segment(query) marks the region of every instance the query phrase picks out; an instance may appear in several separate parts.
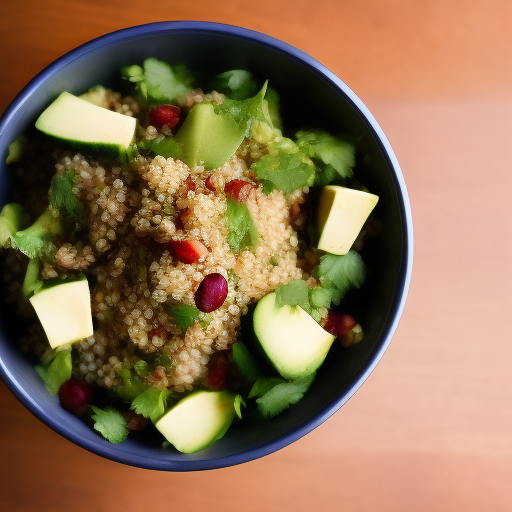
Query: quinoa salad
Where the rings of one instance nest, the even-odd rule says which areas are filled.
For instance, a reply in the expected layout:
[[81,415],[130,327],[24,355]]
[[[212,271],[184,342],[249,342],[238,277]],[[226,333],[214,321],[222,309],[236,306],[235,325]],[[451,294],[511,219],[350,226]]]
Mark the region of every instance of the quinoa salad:
[[157,429],[162,443],[189,454],[204,448],[223,436],[233,422],[262,421],[285,411],[305,394],[333,343],[340,343],[346,350],[363,339],[363,328],[352,315],[345,294],[362,286],[367,272],[360,253],[366,238],[375,233],[379,225],[372,212],[379,199],[354,177],[358,156],[357,142],[340,134],[309,127],[289,127],[279,113],[279,92],[244,69],[227,71],[199,84],[187,68],[150,58],[142,63],[120,69],[122,93],[98,85],[78,96],[64,91],[41,115],[32,129],[10,145],[7,161],[12,183],[9,200],[0,213],[0,255],[6,300],[25,324],[19,342],[48,388],[66,410],[81,417],[108,441],[118,443],[140,430]]

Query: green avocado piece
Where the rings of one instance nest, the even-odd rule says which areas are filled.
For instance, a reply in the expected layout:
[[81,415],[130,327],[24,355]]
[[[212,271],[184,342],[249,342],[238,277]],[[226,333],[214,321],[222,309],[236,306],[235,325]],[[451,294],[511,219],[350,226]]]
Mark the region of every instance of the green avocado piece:
[[35,125],[37,129],[50,136],[60,140],[79,150],[99,152],[118,158],[123,156],[134,138],[136,123],[136,119],[132,117],[123,115],[98,106],[64,91],[38,118]]
[[307,313],[299,306],[294,307],[287,305],[276,307],[276,293],[269,293],[260,300],[255,309],[253,317],[254,331],[263,350],[278,372],[286,379],[295,379],[303,377],[312,373],[322,364],[333,342],[335,337],[325,330]]
[[46,334],[51,347],[56,348],[62,345],[78,341],[93,335],[93,328],[90,293],[86,278],[80,280],[56,285],[45,289],[35,294],[29,299],[39,319]]
[[368,217],[377,203],[379,198],[374,194],[335,185],[324,186],[320,196],[317,216],[319,237],[318,248],[335,255],[343,255],[347,254],[357,237]]
[[183,161],[192,168],[202,162],[206,170],[221,167],[236,151],[245,137],[246,127],[228,116],[214,113],[214,105],[208,103],[198,103],[192,107],[183,124],[174,139],[184,147],[184,154]]
[[205,448],[213,443],[224,435],[233,421],[235,414],[234,404],[235,396],[226,391],[196,391],[180,401],[155,423],[155,426],[170,443],[174,445],[176,449],[183,453],[193,453]]

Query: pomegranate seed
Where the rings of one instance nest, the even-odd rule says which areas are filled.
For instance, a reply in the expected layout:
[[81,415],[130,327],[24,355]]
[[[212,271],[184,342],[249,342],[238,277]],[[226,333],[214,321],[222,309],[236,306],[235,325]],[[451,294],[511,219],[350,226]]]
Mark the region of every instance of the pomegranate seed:
[[251,190],[257,188],[256,184],[246,181],[242,180],[234,179],[225,184],[224,190],[226,194],[234,199],[239,202],[242,202],[246,200]]
[[209,251],[204,244],[197,240],[186,240],[182,241],[172,241],[168,243],[169,248],[176,260],[188,264],[197,262],[208,255]]
[[194,191],[196,190],[196,186],[194,181],[193,181],[191,177],[188,177],[185,182],[185,196],[188,191]]
[[176,227],[179,229],[185,229],[190,222],[191,222],[193,215],[193,213],[191,208],[186,207],[178,213],[178,215],[175,221]]
[[300,205],[298,202],[294,202],[290,207],[289,209],[289,213],[290,223],[294,223],[298,218],[300,214]]
[[206,386],[210,388],[219,389],[225,389],[227,386],[228,371],[231,360],[229,349],[223,351],[217,352],[212,355],[208,364],[208,375],[206,381]]
[[363,338],[364,334],[361,326],[358,324],[348,331],[347,335],[340,338],[341,343],[343,347],[348,347],[355,344],[360,342]]
[[354,318],[350,315],[343,313],[331,310],[329,312],[324,328],[326,330],[332,334],[340,338],[346,336],[348,332],[352,330],[357,324]]
[[211,175],[210,175],[206,178],[205,183],[205,187],[209,190],[213,192],[217,191],[216,190],[216,188],[211,178]]
[[226,279],[219,273],[211,273],[204,278],[200,284],[195,294],[195,304],[200,311],[208,313],[216,310],[222,306],[228,294],[228,284]]
[[149,423],[149,419],[141,415],[136,413],[130,410],[122,413],[122,415],[126,422],[127,426],[130,430],[139,431],[144,430]]
[[60,404],[64,409],[78,416],[82,416],[90,404],[92,400],[93,389],[89,384],[82,380],[73,377],[62,384],[59,389],[58,393]]
[[159,130],[164,126],[171,128],[175,127],[178,123],[180,119],[181,111],[179,107],[172,105],[162,105],[157,107],[150,111],[149,116],[149,120],[150,124]]
[[155,336],[165,340],[168,338],[168,331],[162,326],[158,326],[158,327],[151,329],[148,333],[148,339],[152,339]]

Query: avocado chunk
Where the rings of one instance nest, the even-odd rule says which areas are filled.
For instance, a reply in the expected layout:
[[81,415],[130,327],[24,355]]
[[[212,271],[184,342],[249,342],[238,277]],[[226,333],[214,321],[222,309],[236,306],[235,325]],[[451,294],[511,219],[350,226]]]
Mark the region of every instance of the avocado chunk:
[[156,427],[170,443],[174,445],[176,449],[183,453],[193,453],[205,448],[213,443],[224,435],[233,421],[235,413],[234,404],[234,395],[226,391],[196,391],[180,401],[155,423]]
[[333,185],[323,187],[320,197],[318,211],[318,227],[319,237],[318,248],[332,254],[341,255],[347,254],[368,217],[377,203],[379,198],[373,194],[361,191]]
[[67,143],[80,150],[87,150],[105,153],[115,158],[123,156],[134,137],[136,125],[136,119],[120,114],[95,105],[83,99],[77,97],[67,92],[63,92],[40,116],[36,122],[35,127],[43,133]]
[[52,348],[78,341],[93,335],[93,328],[89,287],[86,279],[77,281],[59,284],[45,289],[35,294],[29,299],[36,312]]
[[277,371],[286,379],[296,379],[311,374],[322,364],[333,342],[335,337],[325,330],[306,312],[299,306],[294,307],[287,305],[276,307],[276,293],[269,293],[260,300],[255,309],[253,319],[254,331],[263,350]]
[[236,151],[245,137],[246,127],[238,123],[232,117],[214,113],[214,105],[207,103],[200,103],[193,106],[174,139],[183,146],[184,152],[183,161],[191,168],[202,162],[206,169],[214,169],[222,166]]

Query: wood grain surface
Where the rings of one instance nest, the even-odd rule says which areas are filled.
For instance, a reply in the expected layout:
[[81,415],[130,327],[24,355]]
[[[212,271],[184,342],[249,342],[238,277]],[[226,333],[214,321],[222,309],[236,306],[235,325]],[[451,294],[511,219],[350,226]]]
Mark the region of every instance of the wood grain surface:
[[99,458],[68,442],[32,417],[0,382],[0,509],[4,512],[186,510],[223,511],[296,511],[327,510],[415,512],[504,512],[512,510],[512,347],[509,322],[512,315],[511,169],[512,123],[512,4],[507,0],[260,0],[246,3],[238,0],[179,2],[168,0],[137,2],[133,0],[4,0],[0,6],[0,112],[31,77],[63,53],[92,38],[117,29],[151,21],[193,19],[222,22],[262,31],[299,47],[321,61],[352,87],[372,111],[390,140],[403,169],[412,204],[415,235],[414,271],[408,302],[393,342],[369,380],[337,414],[309,435],[277,453],[239,467],[192,474],[170,474],[132,468]]

